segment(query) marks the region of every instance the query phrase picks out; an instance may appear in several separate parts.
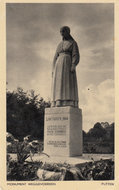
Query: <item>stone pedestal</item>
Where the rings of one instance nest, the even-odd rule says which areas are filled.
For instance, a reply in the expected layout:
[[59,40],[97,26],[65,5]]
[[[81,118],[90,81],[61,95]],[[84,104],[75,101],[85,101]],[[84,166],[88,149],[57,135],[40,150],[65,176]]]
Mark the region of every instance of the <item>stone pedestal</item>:
[[64,156],[62,157],[69,156],[78,156],[82,155],[82,113],[81,109],[77,108],[74,108],[70,106],[66,106],[68,107],[62,107],[46,108],[45,111],[45,120],[44,139],[44,152],[51,156]]

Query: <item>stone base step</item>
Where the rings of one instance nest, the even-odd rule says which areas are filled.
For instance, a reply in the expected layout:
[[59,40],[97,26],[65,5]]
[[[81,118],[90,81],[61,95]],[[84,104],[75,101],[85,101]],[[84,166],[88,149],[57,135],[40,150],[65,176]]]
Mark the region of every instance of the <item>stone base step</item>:
[[[111,159],[114,160],[114,155],[112,154],[83,154],[82,156],[72,157],[65,157],[61,156],[63,157],[59,156],[61,157],[54,156],[56,157],[49,157],[44,154],[35,154],[32,158],[32,159],[34,162],[37,161],[42,161],[43,163],[47,162],[45,163],[63,163],[61,164],[65,163],[73,165],[81,164],[89,162],[98,161],[102,159],[103,160]],[[28,157],[27,161],[31,161],[30,157],[29,159]]]

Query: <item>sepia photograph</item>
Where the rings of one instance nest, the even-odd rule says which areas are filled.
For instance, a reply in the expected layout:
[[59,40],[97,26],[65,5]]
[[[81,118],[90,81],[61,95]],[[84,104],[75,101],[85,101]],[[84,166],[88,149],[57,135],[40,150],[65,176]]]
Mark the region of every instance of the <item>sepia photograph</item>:
[[85,181],[104,181],[113,182],[115,179],[115,102],[114,45],[114,3],[5,3],[6,15],[6,182],[15,181]]

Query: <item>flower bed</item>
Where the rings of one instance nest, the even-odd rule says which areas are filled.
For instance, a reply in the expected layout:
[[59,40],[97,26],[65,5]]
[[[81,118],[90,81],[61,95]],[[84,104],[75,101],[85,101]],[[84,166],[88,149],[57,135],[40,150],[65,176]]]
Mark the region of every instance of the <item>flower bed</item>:
[[63,181],[70,180],[113,180],[114,178],[114,162],[111,160],[103,160],[91,162],[83,164],[78,164],[80,165],[74,166],[69,164],[63,163],[65,164],[51,164],[47,163],[43,164],[42,162],[29,162],[19,163],[16,161],[11,160],[9,159],[7,167],[7,180],[18,181],[31,181],[35,180],[44,181]]

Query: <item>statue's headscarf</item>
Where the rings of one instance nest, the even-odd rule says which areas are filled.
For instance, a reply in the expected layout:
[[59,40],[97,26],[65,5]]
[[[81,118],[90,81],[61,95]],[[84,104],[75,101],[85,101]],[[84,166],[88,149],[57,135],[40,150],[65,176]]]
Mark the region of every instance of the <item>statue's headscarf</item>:
[[[69,39],[74,40],[72,36],[70,34],[70,28],[68,26],[64,26],[60,28],[60,31],[65,30],[65,31],[67,34],[67,35],[66,39],[69,40]],[[64,41],[64,36],[63,39]]]

